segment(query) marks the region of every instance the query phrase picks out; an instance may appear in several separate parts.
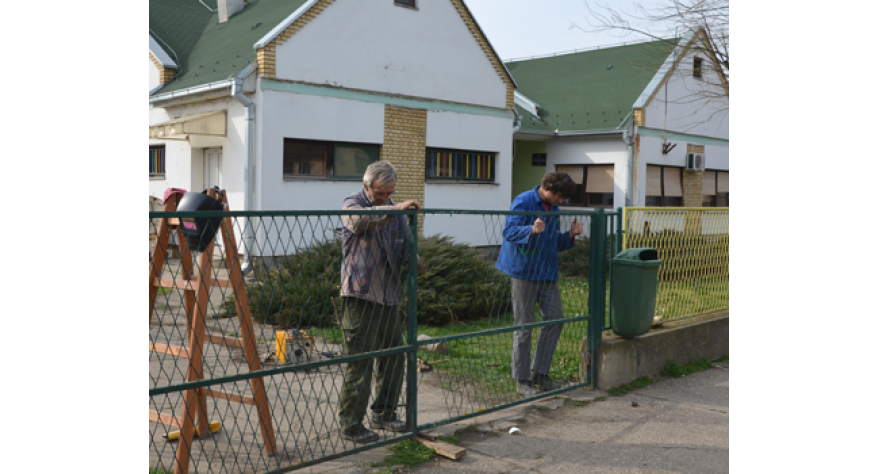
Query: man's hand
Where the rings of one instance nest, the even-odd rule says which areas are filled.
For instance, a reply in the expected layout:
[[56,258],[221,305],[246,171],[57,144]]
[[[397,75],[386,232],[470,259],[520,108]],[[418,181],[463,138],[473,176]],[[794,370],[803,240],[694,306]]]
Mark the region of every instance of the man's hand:
[[576,217],[572,224],[570,234],[571,238],[573,238],[579,235],[583,234],[583,224],[578,222]]
[[539,216],[534,223],[532,227],[532,232],[531,230],[532,235],[537,234],[543,233],[545,229],[545,224],[541,218],[540,216]]
[[417,210],[421,209],[418,201],[414,200],[408,200],[395,204],[392,209],[399,210],[408,210],[413,207]]

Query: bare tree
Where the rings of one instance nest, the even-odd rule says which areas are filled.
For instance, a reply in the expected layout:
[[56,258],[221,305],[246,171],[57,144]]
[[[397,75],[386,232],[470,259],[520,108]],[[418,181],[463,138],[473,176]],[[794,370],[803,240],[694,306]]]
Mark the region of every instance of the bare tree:
[[583,27],[573,23],[571,27],[591,32],[603,31],[612,33],[623,39],[634,38],[638,40],[670,41],[696,34],[693,47],[711,61],[713,68],[723,79],[718,82],[706,82],[706,87],[698,93],[702,99],[712,100],[729,96],[729,0],[659,0],[655,5],[646,7],[641,3],[634,3],[632,12],[619,11],[597,3],[591,6],[589,1],[584,1],[590,15],[585,16],[588,27]]

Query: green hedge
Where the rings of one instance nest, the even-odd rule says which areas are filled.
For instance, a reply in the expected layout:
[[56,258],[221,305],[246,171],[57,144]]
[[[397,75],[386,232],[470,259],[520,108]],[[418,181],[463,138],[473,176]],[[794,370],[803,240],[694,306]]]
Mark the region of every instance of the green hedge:
[[[341,240],[333,240],[304,249],[296,254],[277,259],[275,270],[260,273],[252,284],[246,286],[253,319],[257,322],[284,328],[329,327],[337,325],[334,304],[338,305],[341,275]],[[419,240],[418,252],[428,265],[427,272],[419,278],[417,297],[419,324],[444,325],[452,322],[484,318],[492,313],[493,305],[508,303],[509,295],[509,278],[481,258],[477,250],[463,244],[455,243],[451,237],[438,235]],[[221,317],[235,316],[232,295],[222,304]],[[403,283],[401,309],[407,308],[407,286]]]

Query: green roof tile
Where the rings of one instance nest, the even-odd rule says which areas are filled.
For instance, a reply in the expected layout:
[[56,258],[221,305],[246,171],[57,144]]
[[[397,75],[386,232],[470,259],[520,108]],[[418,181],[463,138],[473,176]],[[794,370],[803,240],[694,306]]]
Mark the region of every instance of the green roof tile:
[[518,85],[517,91],[538,104],[541,122],[529,113],[518,109],[523,118],[522,130],[552,130],[566,131],[608,129],[616,128],[631,111],[634,103],[672,51],[677,40],[650,42],[505,63]]
[[[160,94],[226,79],[236,74],[257,58],[253,45],[298,8],[307,0],[253,0],[226,22],[218,23],[216,12],[211,12],[196,0],[150,0],[150,29],[159,39],[162,46],[168,45],[172,51],[167,51],[181,68],[178,76],[156,93]],[[216,0],[205,1],[216,10]]]

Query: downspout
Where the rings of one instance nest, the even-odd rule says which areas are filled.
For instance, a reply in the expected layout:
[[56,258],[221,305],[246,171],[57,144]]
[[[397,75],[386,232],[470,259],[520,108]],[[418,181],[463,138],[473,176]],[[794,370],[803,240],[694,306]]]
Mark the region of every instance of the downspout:
[[515,109],[513,109],[514,119],[514,125],[512,133],[512,139],[511,162],[515,161],[516,151],[516,140],[515,135],[521,128],[522,118]]
[[[232,94],[240,103],[246,107],[246,136],[245,140],[246,158],[244,162],[244,211],[253,211],[253,188],[252,184],[253,176],[255,120],[255,104],[242,94],[242,86],[243,78],[251,72],[253,68],[249,67],[233,78]],[[244,249],[243,247],[244,263],[241,268],[243,275],[248,275],[253,269],[251,250],[253,246],[254,236],[253,227],[250,223],[250,219],[246,219],[243,233]]]
[[629,207],[633,206],[634,191],[635,179],[634,181],[635,172],[633,168],[634,155],[633,144],[635,128],[635,115],[632,109],[618,126],[618,130],[623,126],[621,137],[626,145],[627,153],[627,158],[628,180],[626,193],[624,207]]
[[[636,185],[635,176],[636,171],[634,168],[634,144],[633,144],[635,132],[634,120],[632,120],[623,131],[622,138],[626,145],[627,149],[627,155],[628,181],[624,207],[630,207],[634,206],[634,186]],[[631,123],[633,127],[629,127]]]

